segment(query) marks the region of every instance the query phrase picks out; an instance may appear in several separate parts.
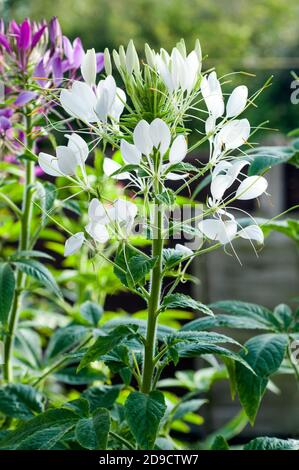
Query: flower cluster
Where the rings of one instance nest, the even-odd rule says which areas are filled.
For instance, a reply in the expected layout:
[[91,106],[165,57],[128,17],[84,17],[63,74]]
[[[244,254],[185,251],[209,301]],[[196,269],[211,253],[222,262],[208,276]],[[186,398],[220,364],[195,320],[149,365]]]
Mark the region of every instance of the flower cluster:
[[[137,207],[134,203],[122,199],[118,199],[111,205],[107,207],[102,204],[98,199],[94,198],[89,202],[88,215],[89,222],[85,227],[85,231],[92,239],[96,243],[102,244],[107,242],[110,238],[115,237],[125,239],[129,236],[132,230],[137,212]],[[73,254],[81,248],[85,240],[84,232],[78,232],[66,240],[65,247],[65,257]]]
[[[96,55],[94,49],[88,50],[82,61],[81,70],[84,82],[75,81],[71,90],[61,90],[60,100],[63,107],[71,116],[79,119],[88,125],[89,129],[101,137],[110,136],[110,142],[119,147],[122,161],[106,157],[103,165],[104,175],[115,179],[127,181],[136,194],[146,195],[147,200],[159,204],[170,194],[166,182],[184,180],[184,185],[188,185],[190,172],[211,173],[211,195],[197,225],[197,237],[226,244],[239,237],[263,244],[263,233],[255,221],[244,227],[239,224],[232,211],[231,203],[236,200],[249,200],[261,196],[267,190],[267,180],[262,176],[248,176],[242,172],[249,164],[245,151],[240,154],[240,147],[248,142],[251,130],[248,120],[238,118],[248,105],[248,90],[246,86],[239,86],[234,89],[225,103],[220,81],[215,71],[203,76],[201,72],[201,51],[198,41],[193,52],[187,54],[184,43],[180,42],[169,55],[163,48],[158,54],[147,45],[145,49],[147,61],[142,69],[133,43],[131,40],[126,50],[121,46],[118,52],[113,51],[113,58],[126,86],[126,93],[116,86],[112,73],[111,59],[107,49],[104,55],[106,78],[96,83]],[[205,138],[210,144],[210,156],[208,164],[198,169],[193,164],[183,162],[188,152],[187,138],[188,132],[184,126],[185,113],[195,97],[199,103],[205,102],[206,109],[199,109],[208,115],[205,121]],[[56,158],[46,154],[40,154],[39,161],[44,171],[54,176],[62,175],[71,176],[76,175],[78,165],[85,176],[84,163],[88,155],[88,147],[82,138],[75,134],[69,137],[68,147],[57,147]],[[92,199],[89,209],[89,222],[84,229],[96,242],[107,243],[112,226],[119,228],[113,234],[120,237],[129,235],[132,220],[136,215],[123,218],[116,216],[115,205],[107,209],[96,199]],[[143,92],[149,93],[154,87],[163,97],[164,102],[158,99],[159,113],[163,114],[165,103],[176,103],[170,110],[176,114],[169,119],[167,112],[161,117],[143,119],[141,110],[137,121],[131,105],[137,110]],[[84,234],[80,232],[67,240],[66,253],[71,252],[84,241]],[[127,105],[127,95],[130,100],[127,116],[133,116],[134,125],[126,118],[123,122],[122,113]],[[90,190],[86,177],[81,185]],[[124,229],[121,235],[120,226]],[[164,191],[164,199],[160,197]]]

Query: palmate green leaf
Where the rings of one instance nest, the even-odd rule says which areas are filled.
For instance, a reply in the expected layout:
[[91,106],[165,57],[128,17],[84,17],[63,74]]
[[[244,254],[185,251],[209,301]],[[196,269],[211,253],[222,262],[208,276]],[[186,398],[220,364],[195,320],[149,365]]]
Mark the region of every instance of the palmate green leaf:
[[288,332],[290,328],[290,327],[295,319],[294,318],[292,311],[288,305],[284,304],[279,304],[279,305],[275,307],[273,313],[275,317],[281,325],[281,331]]
[[162,302],[161,306],[161,310],[169,309],[174,308],[190,308],[194,310],[200,311],[205,314],[210,315],[215,315],[210,308],[204,304],[191,298],[192,297],[180,293],[176,293],[165,296]]
[[244,317],[248,319],[253,319],[257,323],[265,326],[265,330],[266,329],[274,330],[272,329],[279,327],[279,323],[271,311],[265,307],[252,303],[239,301],[230,300],[220,301],[210,304],[210,307],[214,309],[216,308],[224,311],[230,315],[240,317]]
[[[111,331],[118,326],[123,325],[134,325],[138,328],[138,332],[142,334],[146,333],[147,324],[146,320],[136,319],[130,316],[131,317],[120,317],[120,318],[107,321],[102,327],[104,331]],[[169,326],[159,324],[157,328],[157,336],[158,340],[163,341],[166,336],[175,333],[177,330]]]
[[86,301],[86,302],[82,304],[80,308],[80,312],[83,318],[92,326],[97,326],[103,314],[103,308],[99,305],[95,303],[90,301]]
[[247,353],[241,351],[240,355],[251,367],[257,375],[253,375],[242,363],[236,363],[235,374],[237,389],[240,401],[251,423],[253,424],[262,398],[266,389],[269,377],[278,370],[284,358],[288,341],[286,335],[280,334],[264,334],[252,338],[245,343]]
[[11,384],[0,388],[0,411],[3,415],[18,419],[25,420],[32,418],[35,413],[42,413],[44,406],[44,396],[35,389],[29,385],[21,384]]
[[165,270],[170,269],[177,264],[183,259],[185,255],[181,252],[181,251],[170,248],[165,248],[167,249],[163,249],[163,262],[164,268]]
[[79,365],[78,370],[79,371],[85,367],[90,363],[98,359],[102,356],[110,351],[115,347],[120,344],[125,340],[131,338],[135,336],[138,329],[135,325],[120,325],[114,329],[105,336],[99,336],[96,340],[94,344],[90,347],[84,355]]
[[119,247],[114,260],[115,265],[114,266],[114,273],[121,282],[121,283],[127,287],[132,283],[132,279],[129,273],[129,262],[131,258],[138,255],[138,251],[131,247],[126,245],[124,245]]
[[14,273],[11,267],[8,263],[2,263],[0,266],[0,324],[2,323],[5,325],[7,322],[11,306],[13,301],[15,286],[15,280]]
[[75,430],[75,434],[76,438],[81,446],[87,449],[92,450],[104,450],[107,448],[107,444],[110,427],[110,414],[108,410],[104,408],[99,408],[94,411],[91,418],[82,418],[77,422]]
[[119,395],[121,389],[121,385],[114,385],[110,386],[104,385],[99,386],[95,386],[89,388],[83,392],[82,397],[86,399],[89,403],[90,411],[93,412],[98,408],[104,408],[111,409]]
[[299,440],[291,439],[283,440],[285,439],[280,439],[273,437],[259,437],[254,439],[245,445],[243,449],[246,450],[299,450]]
[[51,449],[70,431],[74,428],[79,418],[77,414],[70,410],[66,409],[51,409],[31,419],[17,428],[16,430],[11,432],[0,441],[0,449],[5,450],[46,450]]
[[276,231],[285,235],[293,240],[297,243],[299,243],[299,221],[294,219],[287,219],[280,221],[276,221],[268,222],[270,221],[265,221],[261,228],[262,228],[264,235],[267,236],[273,231]]
[[153,449],[158,432],[160,423],[166,411],[164,396],[160,391],[153,391],[149,394],[144,394],[140,392],[132,392],[127,399],[125,403],[125,414],[130,429],[138,445],[142,449]]
[[61,297],[61,293],[59,288],[52,274],[43,264],[36,260],[32,259],[28,259],[18,259],[13,262],[16,267],[21,271],[32,277],[42,284],[45,287],[49,289],[58,296]]

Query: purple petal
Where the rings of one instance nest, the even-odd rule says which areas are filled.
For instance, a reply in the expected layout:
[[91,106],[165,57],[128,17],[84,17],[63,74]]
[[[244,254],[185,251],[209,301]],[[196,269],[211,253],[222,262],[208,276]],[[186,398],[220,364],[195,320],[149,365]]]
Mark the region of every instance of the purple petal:
[[1,45],[9,52],[11,52],[11,48],[8,40],[5,35],[4,35],[0,33],[0,45]]
[[73,68],[77,68],[76,69],[80,67],[83,60],[85,54],[84,51],[82,44],[81,39],[77,37],[74,41],[73,44]]
[[44,25],[33,35],[31,47],[33,49],[37,44],[40,40],[43,35],[46,28],[46,25]]
[[62,33],[61,29],[60,24],[57,17],[53,17],[50,22],[49,25],[49,33],[50,41],[54,47],[56,45],[60,46],[62,42]]
[[55,86],[59,86],[63,79],[62,62],[59,56],[58,56],[54,58],[52,62],[52,69],[53,73],[54,81]]
[[14,105],[18,107],[22,107],[28,103],[36,97],[37,95],[35,92],[31,91],[22,91],[15,100]]
[[21,49],[26,50],[30,47],[31,41],[31,27],[30,23],[28,19],[25,19],[21,25],[20,32],[19,40],[19,44],[18,44]]
[[15,20],[12,20],[9,24],[9,30],[12,34],[17,35],[21,34],[20,33],[20,28],[18,24],[17,24]]
[[74,61],[73,60],[73,48],[71,43],[69,39],[65,36],[63,36],[63,46],[65,55],[70,62]]
[[5,109],[0,109],[0,116],[5,116],[3,117],[9,118],[13,115],[14,111],[12,109],[8,108],[3,108]]
[[96,57],[97,73],[99,73],[102,69],[103,71],[104,65],[104,54],[102,53],[96,53]]
[[0,132],[6,131],[12,127],[9,119],[3,116],[0,116]]
[[45,80],[37,80],[40,78],[46,78],[48,77],[48,73],[47,73],[45,68],[43,58],[37,65],[34,71],[33,77],[40,86],[44,88],[46,85],[47,81]]
[[0,21],[0,33],[3,34],[5,33],[5,26],[3,18],[1,18]]

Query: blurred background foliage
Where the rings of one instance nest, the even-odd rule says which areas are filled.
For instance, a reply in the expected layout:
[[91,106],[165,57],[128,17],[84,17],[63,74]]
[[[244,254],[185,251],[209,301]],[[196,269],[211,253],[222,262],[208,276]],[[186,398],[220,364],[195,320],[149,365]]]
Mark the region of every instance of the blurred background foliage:
[[298,118],[296,106],[290,103],[292,77],[290,71],[299,69],[299,35],[298,22],[299,4],[297,0],[218,0],[210,1],[197,0],[66,0],[0,0],[1,14],[6,20],[14,18],[20,21],[27,16],[35,20],[48,19],[55,15],[59,18],[65,34],[71,37],[80,36],[86,48],[92,47],[101,52],[106,46],[111,49],[127,43],[130,38],[134,39],[137,48],[142,56],[144,43],[148,42],[155,48],[163,47],[169,49],[183,36],[188,46],[192,47],[196,38],[200,39],[204,55],[206,55],[204,69],[215,66],[220,74],[242,70],[253,73],[255,77],[235,77],[236,82],[247,84],[252,92],[263,85],[269,76],[274,75],[272,87],[264,92],[258,103],[259,107],[258,115],[253,107],[248,116],[254,126],[269,118],[271,127],[287,132],[297,126]]

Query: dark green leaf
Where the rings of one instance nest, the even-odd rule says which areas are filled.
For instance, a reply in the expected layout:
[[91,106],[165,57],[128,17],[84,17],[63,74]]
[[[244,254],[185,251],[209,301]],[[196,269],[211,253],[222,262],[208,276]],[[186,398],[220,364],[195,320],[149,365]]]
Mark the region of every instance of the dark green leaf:
[[231,315],[239,317],[244,317],[252,319],[262,325],[263,323],[266,329],[272,329],[273,331],[273,326],[279,326],[279,325],[273,314],[270,310],[265,307],[255,304],[247,302],[238,301],[230,300],[220,301],[210,304],[210,307],[219,309],[224,311]]
[[276,438],[272,437],[273,438],[267,437],[261,437],[254,439],[244,446],[244,450],[299,450],[299,440],[290,439],[286,440]]
[[176,294],[171,294],[164,297],[161,307],[162,310],[174,308],[189,308],[200,311],[208,315],[214,315],[211,309],[205,305],[199,302],[184,294],[178,293],[174,293]]
[[264,334],[252,338],[244,344],[248,352],[241,352],[240,355],[251,367],[257,375],[253,375],[243,364],[236,364],[236,380],[238,393],[240,401],[251,423],[253,423],[255,419],[260,403],[266,389],[269,377],[278,370],[284,357],[287,345],[287,336],[276,334]]
[[67,409],[53,409],[45,412],[27,421],[0,441],[0,449],[11,450],[45,450],[52,449],[70,430],[74,428],[79,418],[78,415]]
[[213,450],[230,450],[227,442],[222,435],[217,435],[210,449]]
[[154,391],[147,395],[140,392],[132,392],[126,400],[125,407],[126,418],[132,433],[137,442],[138,446],[143,449],[153,449],[159,428],[160,423],[166,411],[166,407],[164,397],[162,393],[158,391]]
[[107,353],[126,339],[134,337],[138,328],[132,324],[130,327],[126,325],[120,325],[113,330],[105,336],[99,336],[94,343],[87,351],[80,362],[78,370],[80,370],[85,367],[90,363],[98,359],[102,356]]
[[11,306],[13,301],[15,285],[15,280],[14,273],[11,267],[8,263],[0,264],[0,323],[6,324],[9,314]]
[[98,408],[93,414],[91,418],[84,418],[79,421],[76,426],[75,432],[76,438],[81,446],[87,449],[92,450],[105,450],[107,447],[107,443],[110,426],[110,415],[108,410],[104,408]]
[[41,251],[35,250],[23,250],[15,253],[11,258],[12,261],[21,259],[22,260],[24,258],[43,258],[47,259],[54,260],[54,258],[48,254]]
[[80,310],[81,315],[85,318],[89,324],[93,326],[97,326],[103,314],[103,308],[97,304],[93,302],[89,301],[87,301],[81,305]]
[[184,418],[186,414],[197,411],[200,407],[204,405],[209,400],[203,399],[194,399],[186,401],[181,401],[177,407],[176,406],[175,412],[172,416],[172,420],[179,420]]
[[171,206],[175,204],[176,199],[174,191],[173,191],[169,189],[166,190],[160,194],[155,195],[156,200],[160,203],[167,206]]
[[34,278],[47,288],[54,292],[56,295],[61,296],[61,293],[53,276],[47,268],[42,264],[38,261],[31,259],[20,259],[13,262],[19,270]]
[[109,409],[113,406],[118,396],[121,389],[121,385],[116,385],[110,386],[103,385],[99,386],[96,386],[89,388],[83,392],[82,396],[88,400],[90,407],[91,412],[95,411],[96,409],[101,407]]
[[39,413],[43,411],[43,406],[44,398],[38,391],[29,385],[19,384],[12,384],[4,387],[0,388],[0,412],[7,416],[24,420],[31,419],[34,415],[34,413]]
[[129,268],[129,273],[127,276],[128,282],[131,278],[133,285],[140,283],[143,283],[147,274],[152,270],[156,263],[157,258],[149,258],[142,255],[138,255],[131,257],[128,264]]
[[82,342],[88,331],[84,326],[78,325],[71,325],[66,327],[58,329],[55,332],[51,337],[46,352],[46,359],[51,360],[59,355],[64,354],[72,349],[81,342]]
[[187,323],[182,327],[182,331],[200,331],[218,327],[222,328],[225,327],[229,328],[246,329],[260,329],[265,330],[269,329],[264,323],[252,318],[244,316],[237,316],[222,314],[217,314],[213,317],[204,317],[198,318],[192,321]]

